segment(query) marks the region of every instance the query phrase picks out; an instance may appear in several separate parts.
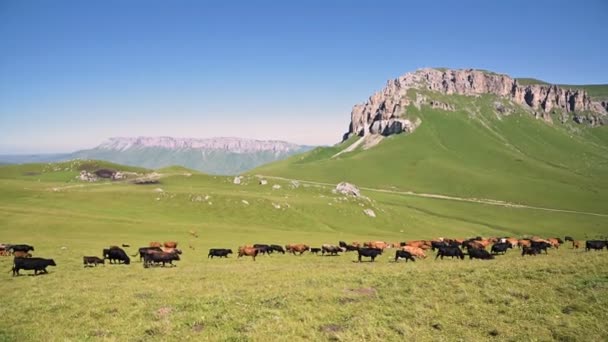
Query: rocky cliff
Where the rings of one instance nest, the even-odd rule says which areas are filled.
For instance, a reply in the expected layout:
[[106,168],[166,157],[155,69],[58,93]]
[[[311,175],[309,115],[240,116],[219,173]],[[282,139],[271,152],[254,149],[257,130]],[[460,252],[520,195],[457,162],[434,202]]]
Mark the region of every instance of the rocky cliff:
[[[434,93],[449,95],[477,96],[484,94],[492,94],[509,100],[528,109],[536,117],[552,122],[551,113],[555,111],[572,115],[571,120],[578,123],[586,123],[593,126],[607,123],[608,103],[593,101],[584,89],[565,89],[555,85],[520,85],[517,80],[505,75],[479,70],[468,69],[464,70],[436,69],[427,68],[408,73],[396,79],[389,81],[384,89],[371,96],[366,103],[355,105],[352,111],[349,131],[344,138],[354,135],[364,136],[370,134],[387,135],[412,131],[421,123],[419,119],[411,120],[407,118],[407,107],[411,105],[418,107],[425,105],[449,111],[455,110],[453,105],[439,101],[427,95]],[[562,115],[563,121],[568,119],[571,115]]]

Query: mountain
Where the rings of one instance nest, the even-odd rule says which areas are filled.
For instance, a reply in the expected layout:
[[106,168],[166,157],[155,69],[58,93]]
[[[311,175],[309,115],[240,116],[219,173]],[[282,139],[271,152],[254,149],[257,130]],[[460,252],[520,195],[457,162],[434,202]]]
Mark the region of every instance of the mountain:
[[186,138],[158,137],[142,137],[126,138],[118,137],[109,139],[93,149],[77,151],[70,155],[68,159],[91,159],[104,160],[117,163],[154,169],[178,165],[211,174],[237,174],[264,164],[286,158],[292,155],[310,150],[313,147],[298,145],[282,141],[267,141],[233,138],[190,139]]
[[342,143],[335,146],[317,148],[307,153],[255,169],[250,173],[330,183],[348,181],[360,186],[395,191],[409,191],[473,199],[490,199],[525,205],[602,213],[608,213],[608,136],[608,101],[601,96],[590,96],[585,86],[564,87],[537,83],[522,84],[509,76],[481,70],[421,69],[388,82],[385,88],[374,94],[364,103],[353,106],[349,128]]

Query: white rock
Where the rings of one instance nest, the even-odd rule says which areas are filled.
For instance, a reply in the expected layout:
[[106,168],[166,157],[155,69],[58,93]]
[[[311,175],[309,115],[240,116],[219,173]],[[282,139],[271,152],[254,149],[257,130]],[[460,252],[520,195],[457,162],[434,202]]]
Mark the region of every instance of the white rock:
[[259,182],[260,185],[265,185],[269,182],[265,179],[261,179]]
[[161,193],[165,191],[164,190],[160,188],[153,189],[155,190],[153,191],[157,192]]
[[375,212],[371,209],[365,209],[364,212],[367,216],[375,218],[376,216]]
[[353,184],[345,182],[341,182],[336,186],[335,190],[340,193],[345,195],[350,196],[360,197],[361,195],[360,190]]
[[272,203],[273,207],[276,209],[281,209],[281,208],[280,204]]
[[276,185],[273,185],[272,189],[275,190],[281,189],[281,186],[278,184],[274,184]]
[[249,205],[249,202],[245,200],[242,200],[242,203],[246,205]]
[[238,176],[234,178],[233,183],[237,185],[241,184],[241,181],[242,177],[240,176]]

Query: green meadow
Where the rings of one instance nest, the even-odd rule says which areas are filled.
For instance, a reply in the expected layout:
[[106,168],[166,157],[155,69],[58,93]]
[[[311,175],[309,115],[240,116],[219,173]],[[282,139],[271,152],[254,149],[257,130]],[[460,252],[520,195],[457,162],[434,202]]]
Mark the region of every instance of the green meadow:
[[[49,275],[11,277],[12,257],[1,257],[0,306],[0,340],[53,341],[84,341],[203,340],[220,341],[367,340],[372,341],[409,340],[558,340],[567,341],[608,339],[606,306],[608,302],[608,251],[586,252],[565,246],[546,255],[522,258],[516,249],[491,261],[467,260],[434,260],[434,253],[414,263],[393,262],[394,250],[388,250],[375,262],[356,263],[356,255],[350,252],[336,257],[279,255],[259,256],[255,262],[248,258],[207,259],[208,248],[232,248],[251,243],[306,243],[314,247],[326,243],[376,240],[399,241],[444,237],[541,235],[545,237],[571,235],[580,240],[606,235],[607,216],[508,207],[363,190],[364,199],[332,193],[333,187],[268,178],[268,185],[259,185],[259,169],[244,177],[240,185],[233,184],[233,177],[208,176],[179,168],[165,168],[159,184],[137,185],[126,182],[85,183],[75,180],[81,168],[122,167],[103,163],[73,163],[0,166],[0,242],[34,244],[35,256],[55,258],[58,267],[49,267]],[[100,255],[105,246],[127,244],[130,256],[150,241],[177,240],[183,253],[177,267],[144,269],[135,257],[130,265],[111,265],[83,268],[83,255]],[[531,204],[565,204],[567,199],[546,199],[531,195],[535,188],[527,190]],[[566,207],[604,213],[605,207],[574,204]],[[376,147],[379,151],[410,138],[405,136],[383,142]],[[382,179],[360,184],[376,188],[385,187]],[[332,177],[317,177],[313,170],[305,178],[332,182]],[[363,158],[365,151],[358,151],[343,158]],[[363,209],[373,209],[376,218],[365,216]],[[356,177],[358,170],[343,174],[343,178]],[[509,192],[504,190],[491,197],[498,199]],[[426,192],[443,191],[447,188],[429,188]]]

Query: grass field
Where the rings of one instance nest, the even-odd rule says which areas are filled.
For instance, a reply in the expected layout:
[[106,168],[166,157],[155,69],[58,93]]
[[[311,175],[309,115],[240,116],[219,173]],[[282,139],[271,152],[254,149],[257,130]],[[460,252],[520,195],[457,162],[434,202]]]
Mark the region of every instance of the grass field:
[[[165,340],[373,340],[484,340],[494,338],[505,340],[608,340],[606,305],[608,301],[608,252],[585,252],[564,248],[549,251],[549,255],[522,258],[515,250],[492,261],[421,260],[415,263],[391,263],[391,250],[374,263],[354,263],[354,254],[330,257],[280,255],[260,256],[255,263],[250,258],[206,259],[208,247],[236,248],[245,243],[306,243],[316,246],[326,242],[375,240],[398,241],[422,238],[536,234],[544,236],[572,235],[578,239],[607,235],[608,217],[496,206],[368,191],[362,193],[370,199],[355,199],[333,194],[331,188],[269,179],[268,185],[259,185],[256,177],[246,176],[241,185],[232,184],[232,178],[201,175],[179,168],[167,168],[160,184],[136,185],[125,183],[83,183],[74,181],[79,167],[38,165],[0,167],[0,242],[33,243],[36,256],[53,257],[59,266],[49,269],[50,275],[13,277],[5,272],[0,283],[0,340],[55,341],[109,340],[116,341]],[[128,254],[154,240],[177,240],[184,251],[178,267],[145,269],[137,261],[130,265],[107,265],[85,270],[82,265],[82,255],[101,255],[101,248],[129,242]],[[10,271],[12,260],[7,256],[0,259],[0,269]],[[364,216],[364,208],[374,209],[377,218]],[[191,229],[199,234],[198,239],[188,234]]]

